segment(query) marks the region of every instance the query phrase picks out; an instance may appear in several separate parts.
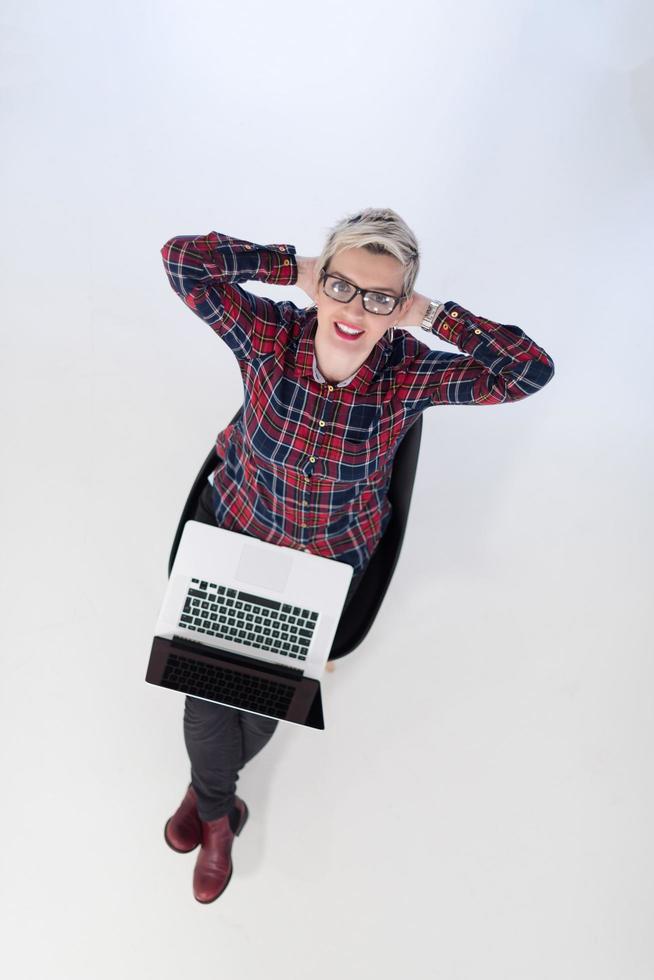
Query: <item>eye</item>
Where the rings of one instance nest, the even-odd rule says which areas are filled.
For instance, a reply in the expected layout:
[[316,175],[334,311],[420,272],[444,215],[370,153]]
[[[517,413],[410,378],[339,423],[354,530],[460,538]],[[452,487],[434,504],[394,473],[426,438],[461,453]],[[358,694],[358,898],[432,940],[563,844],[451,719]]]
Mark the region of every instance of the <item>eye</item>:
[[340,279],[334,279],[332,288],[336,291],[341,292],[348,292],[352,288],[350,284],[344,280]]

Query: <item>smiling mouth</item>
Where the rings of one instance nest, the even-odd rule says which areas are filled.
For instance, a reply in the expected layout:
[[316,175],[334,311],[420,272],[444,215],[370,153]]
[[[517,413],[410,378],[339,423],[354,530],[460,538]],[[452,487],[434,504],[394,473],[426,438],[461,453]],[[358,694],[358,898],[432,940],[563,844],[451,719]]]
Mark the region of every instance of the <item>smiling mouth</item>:
[[354,327],[342,321],[334,321],[334,327],[339,337],[349,340],[356,340],[365,333],[365,331]]

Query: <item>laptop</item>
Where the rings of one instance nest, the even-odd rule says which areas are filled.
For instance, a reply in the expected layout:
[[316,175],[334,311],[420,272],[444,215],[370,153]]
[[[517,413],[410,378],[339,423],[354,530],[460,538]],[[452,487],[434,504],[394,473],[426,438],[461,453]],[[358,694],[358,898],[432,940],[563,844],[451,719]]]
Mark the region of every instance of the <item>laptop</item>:
[[145,680],[152,684],[259,715],[318,729],[325,729],[320,685],[353,575],[352,565],[268,542],[191,519],[185,523],[156,626]]

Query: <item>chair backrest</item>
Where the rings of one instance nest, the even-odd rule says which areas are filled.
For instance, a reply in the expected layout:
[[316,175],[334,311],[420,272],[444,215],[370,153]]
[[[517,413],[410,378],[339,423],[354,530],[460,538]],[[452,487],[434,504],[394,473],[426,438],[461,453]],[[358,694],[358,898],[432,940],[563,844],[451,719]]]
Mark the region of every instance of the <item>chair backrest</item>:
[[399,557],[406,528],[417,467],[422,431],[422,413],[404,435],[396,451],[387,495],[392,507],[392,513],[386,530],[372,556],[352,600],[342,615],[333,641],[330,659],[336,659],[349,653],[361,643],[371,628],[390,584]]
[[[395,453],[390,483],[387,495],[392,507],[392,513],[387,528],[370,560],[353,598],[341,617],[330,652],[330,659],[336,659],[349,653],[361,643],[371,628],[391,581],[399,556],[405,532],[413,489],[422,433],[422,415],[419,415],[403,437]],[[168,572],[170,576],[185,523],[192,517],[209,476],[218,464],[215,446],[213,444],[193,484],[180,517],[169,559]],[[243,410],[242,405],[232,419],[230,425],[237,421]]]

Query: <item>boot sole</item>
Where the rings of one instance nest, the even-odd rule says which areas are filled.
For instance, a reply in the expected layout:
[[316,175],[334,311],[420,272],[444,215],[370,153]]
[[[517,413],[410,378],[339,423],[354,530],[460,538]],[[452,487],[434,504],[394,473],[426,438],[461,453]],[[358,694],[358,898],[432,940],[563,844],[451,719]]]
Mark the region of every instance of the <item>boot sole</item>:
[[181,853],[183,854],[190,853],[194,850],[199,846],[200,840],[192,847],[188,849],[180,849],[174,846],[169,840],[167,836],[167,830],[170,823],[172,819],[172,816],[166,823],[164,830],[164,839],[168,847],[177,853]]
[[238,827],[235,832],[235,835],[238,836],[246,823],[249,815],[249,811],[246,803],[243,800],[243,806],[244,808],[242,817]]

